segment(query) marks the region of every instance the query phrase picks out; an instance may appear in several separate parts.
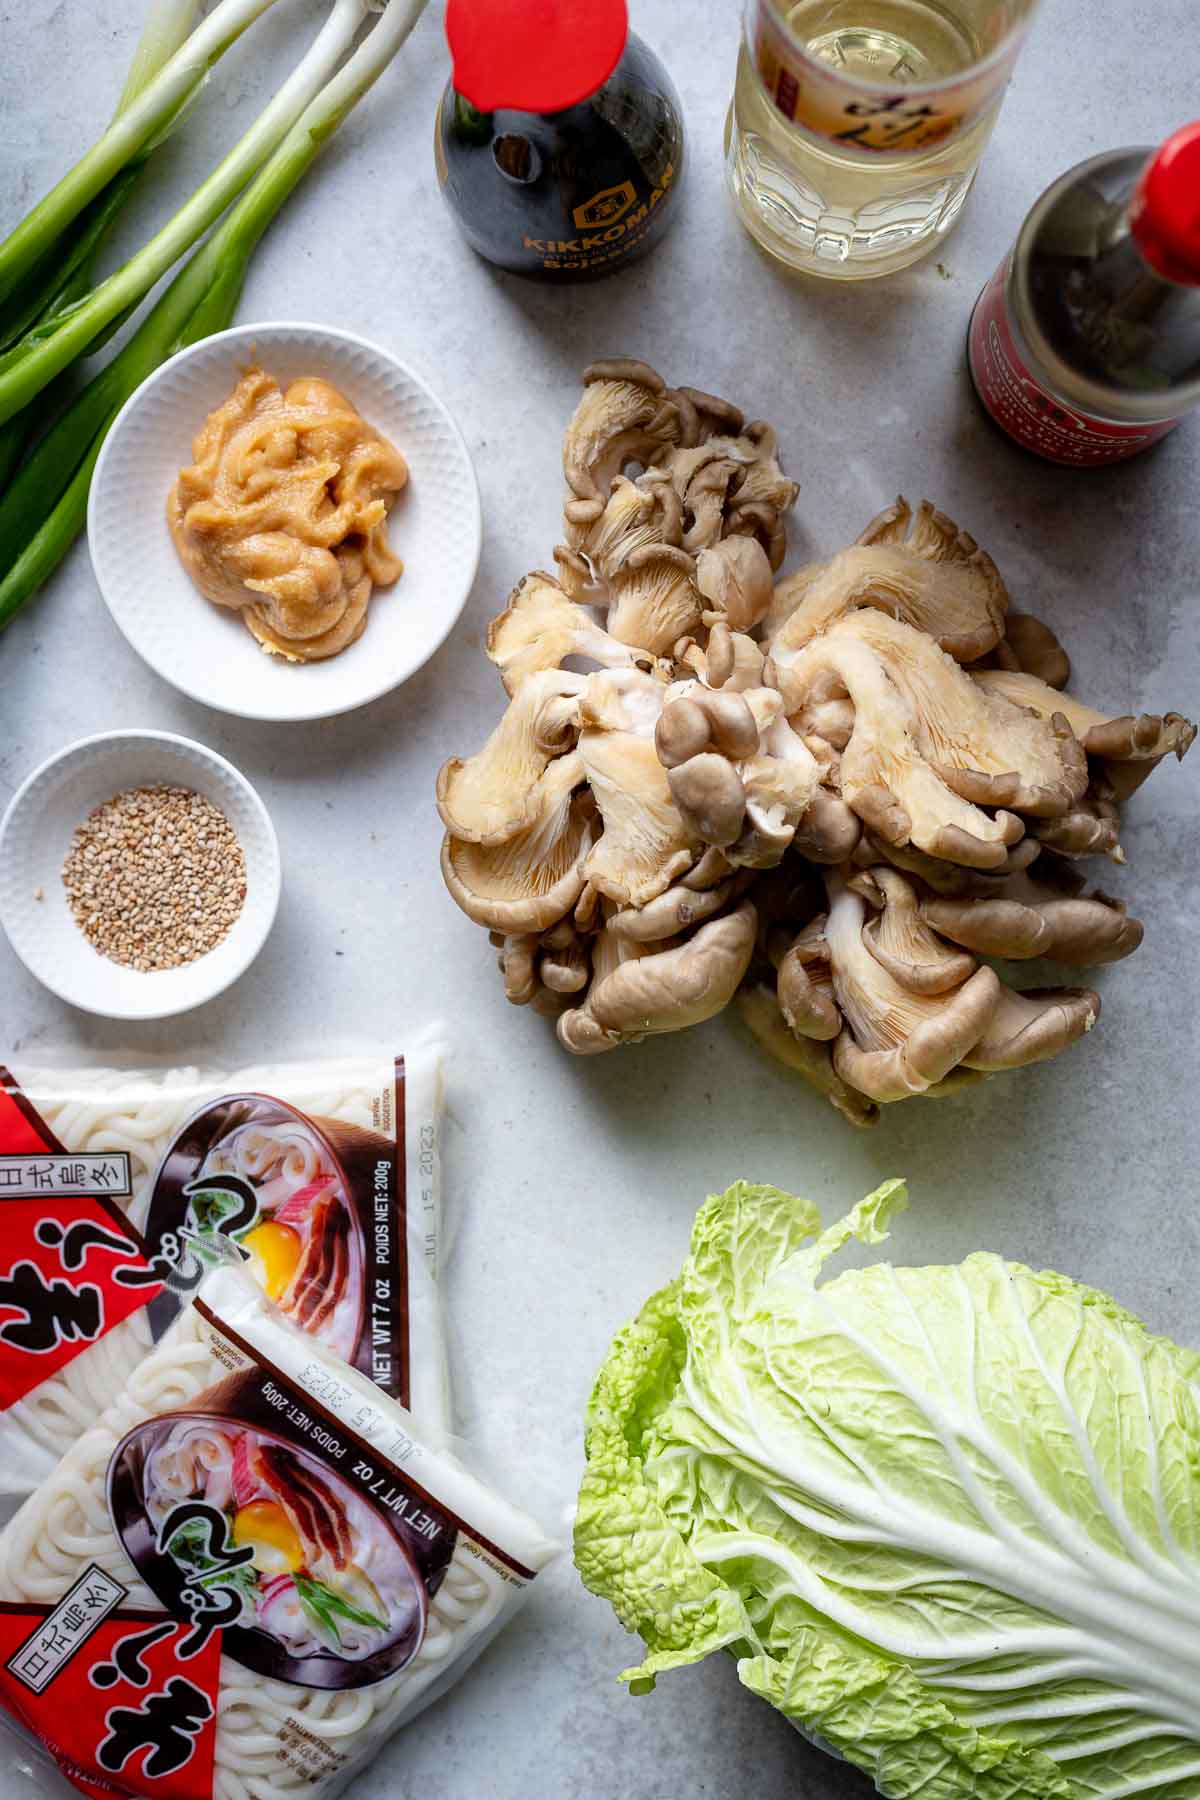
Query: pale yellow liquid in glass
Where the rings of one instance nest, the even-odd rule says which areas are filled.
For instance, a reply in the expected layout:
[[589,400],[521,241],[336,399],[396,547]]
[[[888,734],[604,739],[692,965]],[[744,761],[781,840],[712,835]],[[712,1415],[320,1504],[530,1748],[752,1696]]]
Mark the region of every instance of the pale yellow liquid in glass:
[[[726,133],[727,174],[736,207],[751,234],[778,259],[794,268],[833,278],[854,279],[892,273],[929,253],[950,229],[959,214],[998,111],[1001,95],[966,132],[928,150],[891,154],[821,140],[787,120],[763,85],[750,49],[743,43]],[[941,7],[922,0],[799,0],[799,4],[774,6],[778,17],[805,43],[808,54],[847,75],[895,89],[957,75],[978,61],[982,50],[970,20],[979,9],[962,0]]]

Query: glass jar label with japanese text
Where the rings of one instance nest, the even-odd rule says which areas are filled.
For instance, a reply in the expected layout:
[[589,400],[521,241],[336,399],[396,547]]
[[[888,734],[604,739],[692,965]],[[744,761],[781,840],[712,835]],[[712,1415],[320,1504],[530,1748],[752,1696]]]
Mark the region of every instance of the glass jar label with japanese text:
[[780,17],[775,0],[750,0],[749,34],[758,73],[775,107],[792,125],[814,137],[852,151],[893,156],[924,153],[967,132],[999,102],[1021,48],[1022,32],[1013,31],[1002,53],[945,80],[889,89],[881,83],[855,81],[833,65],[810,55]]

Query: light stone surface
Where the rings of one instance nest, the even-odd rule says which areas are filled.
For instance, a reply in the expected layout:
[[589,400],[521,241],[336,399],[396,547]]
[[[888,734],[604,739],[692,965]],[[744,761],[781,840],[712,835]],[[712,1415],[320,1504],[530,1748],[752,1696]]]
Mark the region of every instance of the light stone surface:
[[[722,129],[738,35],[735,0],[636,0],[635,23],[668,60],[685,103],[692,152],[686,212],[672,238],[644,265],[592,290],[549,290],[493,273],[459,242],[433,181],[431,121],[446,62],[436,15],[295,196],[257,253],[239,317],[323,320],[379,338],[425,374],[458,418],[476,459],[486,513],[484,564],[462,627],[427,669],[391,697],[350,718],[292,728],[238,723],[183,700],[135,660],[102,608],[82,546],[0,644],[0,803],[41,758],[75,735],[117,725],[164,727],[203,739],[231,757],[265,795],[282,839],[285,894],[276,930],[253,970],[221,1001],[159,1027],[108,1027],[55,1002],[0,944],[0,1034],[13,1051],[68,1046],[82,1053],[223,1058],[316,1051],[361,1036],[401,1039],[406,1023],[442,1016],[456,1039],[446,1182],[458,1238],[445,1275],[462,1433],[516,1500],[565,1533],[581,1456],[580,1418],[592,1376],[614,1330],[680,1263],[696,1204],[738,1175],[774,1181],[839,1209],[894,1172],[910,1177],[913,1208],[893,1247],[901,1261],[956,1260],[979,1246],[1071,1270],[1178,1336],[1193,1337],[1199,1240],[1196,937],[1198,760],[1161,770],[1127,811],[1128,870],[1098,873],[1148,921],[1146,944],[1134,961],[1099,974],[1105,1015],[1093,1039],[1049,1066],[994,1081],[955,1102],[903,1106],[863,1136],[757,1056],[730,1020],[598,1061],[568,1060],[540,1021],[505,1004],[484,934],[456,911],[439,882],[433,780],[443,758],[475,749],[501,709],[501,688],[480,650],[484,626],[523,571],[548,563],[558,527],[560,435],[583,363],[603,354],[634,354],[777,423],[787,467],[801,481],[793,559],[842,546],[898,491],[934,500],[992,551],[1018,603],[1052,620],[1073,654],[1081,693],[1116,708],[1197,710],[1199,417],[1138,462],[1109,472],[1054,472],[995,436],[974,406],[961,355],[969,307],[1040,189],[1070,163],[1119,143],[1151,143],[1193,114],[1200,65],[1191,0],[1046,0],[961,225],[934,262],[875,286],[798,284],[764,262],[736,226],[721,185]],[[836,1800],[868,1789],[805,1745],[720,1664],[663,1680],[654,1697],[630,1700],[613,1678],[637,1650],[562,1560],[539,1584],[523,1617],[455,1693],[426,1713],[359,1783],[360,1800],[548,1800],[755,1796]],[[0,229],[17,218],[94,135],[120,87],[142,0],[27,6],[0,4]],[[133,234],[170,212],[254,111],[323,8],[289,0],[232,52],[140,199]],[[26,1791],[18,1775],[0,1772],[2,1800]]]

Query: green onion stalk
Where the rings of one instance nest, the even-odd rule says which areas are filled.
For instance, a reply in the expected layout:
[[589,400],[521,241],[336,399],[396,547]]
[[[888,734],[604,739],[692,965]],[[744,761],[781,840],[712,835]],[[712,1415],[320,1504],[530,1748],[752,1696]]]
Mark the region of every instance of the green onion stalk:
[[[149,150],[168,128],[210,68],[226,50],[275,0],[221,0],[211,13],[179,44],[170,7],[156,6],[148,22],[116,116],[101,138],[0,244],[0,303],[56,247],[65,229],[129,162]],[[182,11],[195,15],[193,6]]]
[[251,255],[270,222],[338,127],[393,60],[423,11],[428,0],[386,0],[383,14],[341,69],[312,100],[230,211],[178,274],[120,353],[97,375],[39,443],[0,501],[0,630],[51,574],[85,524],[89,484],[104,440],[119,409],[148,375],[177,351],[232,324]]
[[[58,374],[86,352],[102,334],[131,311],[188,248],[204,234],[275,149],[311,100],[317,95],[347,51],[369,9],[369,0],[337,0],[312,48],[244,136],[164,228],[118,270],[77,303],[31,331],[0,356],[0,424],[27,405]],[[8,241],[11,245],[38,211],[36,207]],[[261,9],[270,0],[255,0],[248,10]],[[130,118],[141,109],[139,100],[125,117]],[[221,10],[220,6],[204,23],[211,24]],[[3,277],[3,250],[0,246],[0,281]],[[118,132],[124,121],[120,119],[111,131]]]
[[[50,243],[22,279],[16,281],[0,304],[0,352],[9,348],[34,327],[47,322],[82,298],[93,285],[95,258],[137,183],[154,144],[149,144],[110,180]],[[120,119],[186,40],[195,23],[200,0],[152,0],[114,117]],[[0,425],[0,493],[4,489],[34,429],[35,409],[29,408]],[[166,127],[167,131],[178,120],[179,107]]]

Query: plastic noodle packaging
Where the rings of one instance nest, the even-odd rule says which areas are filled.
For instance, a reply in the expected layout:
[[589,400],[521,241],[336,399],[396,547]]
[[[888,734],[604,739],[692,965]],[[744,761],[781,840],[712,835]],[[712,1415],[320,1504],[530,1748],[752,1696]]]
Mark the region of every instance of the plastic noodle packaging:
[[13,1062],[0,1070],[0,1494],[28,1494],[122,1388],[211,1265],[213,1233],[234,1239],[249,1259],[247,1266],[285,1313],[436,1429],[447,1422],[445,1359],[435,1290],[440,1224],[441,1045],[428,1031],[396,1056],[372,1053],[221,1073],[187,1068],[138,1073],[112,1069],[71,1070]]
[[[537,1526],[424,1438],[419,1421],[315,1339],[288,1322],[241,1267],[217,1265],[156,1348],[135,1368],[119,1401],[85,1434],[0,1535],[0,1701],[40,1739],[81,1792],[195,1800],[327,1800],[405,1723],[456,1679],[520,1604],[530,1582],[556,1551]],[[18,1762],[40,1793],[57,1779],[36,1749]]]

